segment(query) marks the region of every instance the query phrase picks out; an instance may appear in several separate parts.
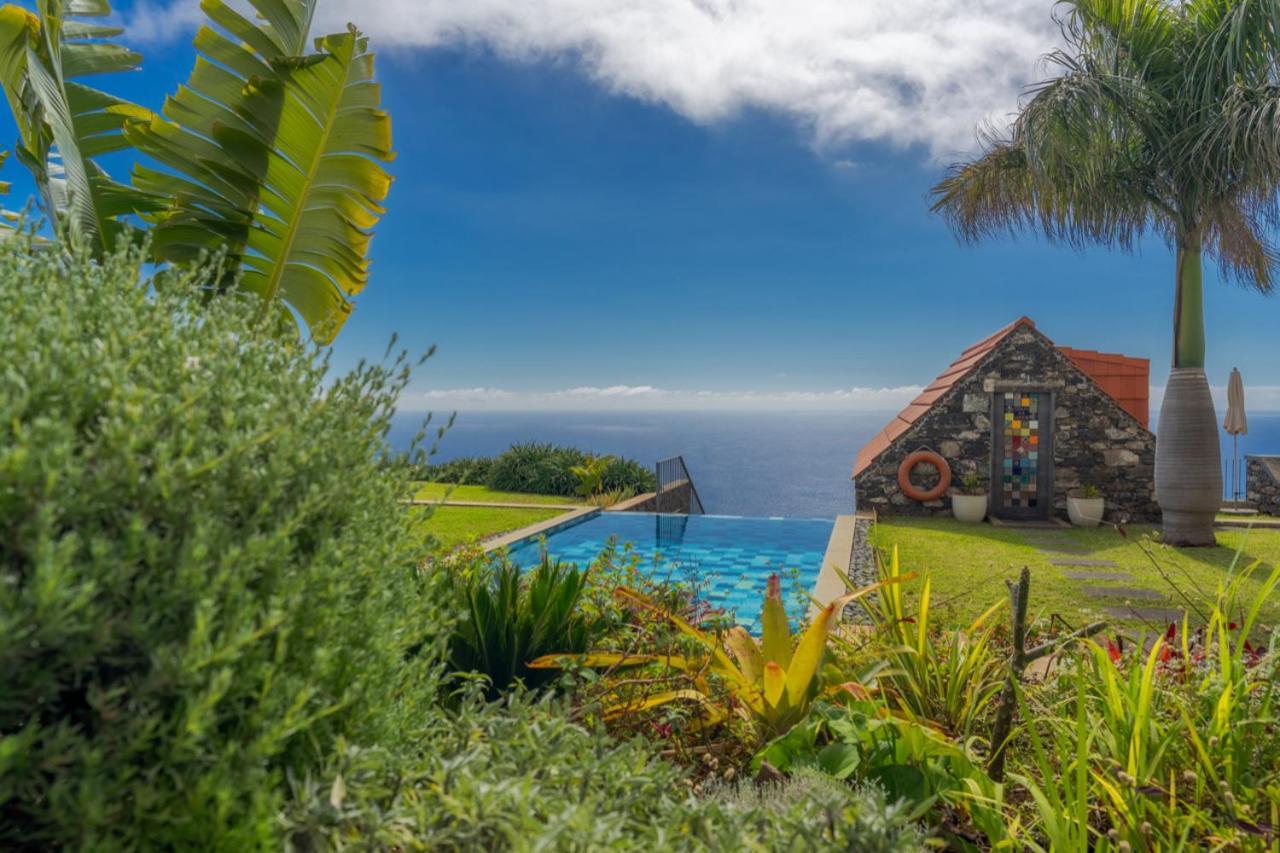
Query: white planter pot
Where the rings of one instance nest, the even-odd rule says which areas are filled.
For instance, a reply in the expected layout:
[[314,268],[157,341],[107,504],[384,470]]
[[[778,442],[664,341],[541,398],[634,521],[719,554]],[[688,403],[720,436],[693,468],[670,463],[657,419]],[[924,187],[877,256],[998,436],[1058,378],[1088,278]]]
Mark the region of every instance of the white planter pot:
[[973,495],[953,494],[951,498],[954,517],[959,521],[967,523],[980,523],[985,519],[988,508],[988,495]]
[[1076,526],[1089,527],[1097,526],[1102,520],[1105,512],[1105,498],[1087,498],[1067,497],[1067,504],[1068,516],[1071,523]]

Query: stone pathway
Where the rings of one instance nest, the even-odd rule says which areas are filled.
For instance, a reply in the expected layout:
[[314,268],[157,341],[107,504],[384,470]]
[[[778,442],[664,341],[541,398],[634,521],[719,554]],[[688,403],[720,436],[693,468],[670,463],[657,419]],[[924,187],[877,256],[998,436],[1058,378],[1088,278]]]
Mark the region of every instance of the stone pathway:
[[1061,574],[1066,578],[1072,580],[1099,581],[1133,581],[1134,579],[1130,574],[1123,572],[1085,571],[1065,571]]
[[[1118,602],[1100,609],[1113,618],[1129,620],[1136,619],[1159,625],[1180,621],[1182,610],[1165,607],[1137,606],[1136,601],[1163,601],[1165,596],[1157,591],[1132,585],[1136,580],[1131,574],[1121,571],[1105,571],[1120,568],[1113,560],[1087,557],[1089,549],[1063,532],[1029,530],[1019,533],[1025,544],[1048,556],[1050,565],[1064,568],[1063,578],[1080,583],[1081,595],[1104,602]],[[1131,585],[1111,585],[1105,582],[1127,583]],[[1121,607],[1119,601],[1131,602]]]
[[1164,596],[1160,593],[1146,588],[1086,585],[1082,589],[1085,595],[1094,598],[1110,598],[1119,597],[1129,599],[1149,599],[1163,600]]
[[1120,619],[1137,619],[1159,627],[1174,623],[1180,623],[1185,612],[1181,609],[1152,607],[1104,607],[1103,612],[1110,616]]

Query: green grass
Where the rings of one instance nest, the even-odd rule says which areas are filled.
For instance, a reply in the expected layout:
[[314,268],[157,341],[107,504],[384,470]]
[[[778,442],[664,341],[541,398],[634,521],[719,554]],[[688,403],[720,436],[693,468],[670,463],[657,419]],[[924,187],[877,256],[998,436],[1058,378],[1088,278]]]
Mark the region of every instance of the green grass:
[[483,486],[465,485],[456,485],[441,483],[421,483],[415,498],[419,500],[438,500],[488,502],[517,503],[533,505],[580,505],[584,502],[580,498],[548,495],[495,491]]
[[532,507],[528,508],[500,508],[439,506],[428,509],[415,510],[424,516],[422,523],[442,547],[451,548],[469,541],[488,538],[561,515],[561,510]]
[[[1230,570],[1238,548],[1244,546],[1237,566],[1243,568],[1260,559],[1264,568],[1246,583],[1246,594],[1256,590],[1268,571],[1280,562],[1280,530],[1218,530],[1219,547],[1178,550],[1156,543],[1151,526],[1130,526],[1125,537],[1112,528],[1022,531],[985,525],[966,525],[951,519],[918,519],[882,518],[873,531],[872,542],[878,549],[898,545],[903,570],[932,574],[934,604],[940,616],[953,625],[965,624],[996,600],[1007,597],[1004,580],[1014,579],[1024,564],[1032,569],[1031,615],[1046,618],[1056,613],[1076,627],[1098,617],[1136,627],[1138,620],[1123,620],[1103,613],[1103,607],[1127,605],[1122,597],[1099,599],[1084,595],[1083,586],[1090,585],[1148,589],[1162,594],[1160,599],[1129,601],[1134,607],[1184,607],[1187,601],[1175,590],[1173,584],[1206,612],[1205,601],[1212,598]],[[1036,537],[1069,542],[1085,552],[1078,554],[1046,554],[1028,543]],[[1085,581],[1066,578],[1063,573],[1076,571],[1121,572],[1133,577],[1124,581]],[[1074,557],[1115,562],[1115,568],[1054,566],[1050,559]],[[1273,598],[1264,609],[1263,622],[1280,625],[1280,601]]]

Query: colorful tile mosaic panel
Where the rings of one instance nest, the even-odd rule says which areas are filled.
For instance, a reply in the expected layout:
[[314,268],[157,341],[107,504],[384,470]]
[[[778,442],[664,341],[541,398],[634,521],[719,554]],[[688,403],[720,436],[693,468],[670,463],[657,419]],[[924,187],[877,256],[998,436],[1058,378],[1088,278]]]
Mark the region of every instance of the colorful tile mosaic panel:
[[1006,392],[1004,396],[1001,458],[1002,468],[1002,491],[1003,505],[1009,508],[1036,509],[1039,505],[1038,489],[1040,432],[1041,394],[1032,392],[1026,393]]

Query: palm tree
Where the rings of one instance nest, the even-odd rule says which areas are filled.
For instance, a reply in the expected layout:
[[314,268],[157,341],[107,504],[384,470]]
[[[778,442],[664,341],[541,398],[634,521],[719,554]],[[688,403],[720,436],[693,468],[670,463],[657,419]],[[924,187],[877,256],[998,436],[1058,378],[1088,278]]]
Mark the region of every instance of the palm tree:
[[1277,254],[1266,232],[1280,221],[1280,0],[1064,0],[1060,21],[1067,48],[1049,54],[1044,61],[1059,74],[1035,87],[1005,132],[983,131],[980,158],[954,166],[933,190],[934,205],[962,241],[1032,230],[1076,248],[1094,244],[1130,250],[1149,232],[1160,235],[1176,252],[1173,362],[1157,426],[1156,496],[1163,512],[1163,540],[1178,545],[1213,545],[1213,517],[1221,502],[1222,484],[1216,420],[1204,369],[1205,348],[1202,284],[1202,255],[1216,259],[1225,277],[1267,294],[1275,283]]

